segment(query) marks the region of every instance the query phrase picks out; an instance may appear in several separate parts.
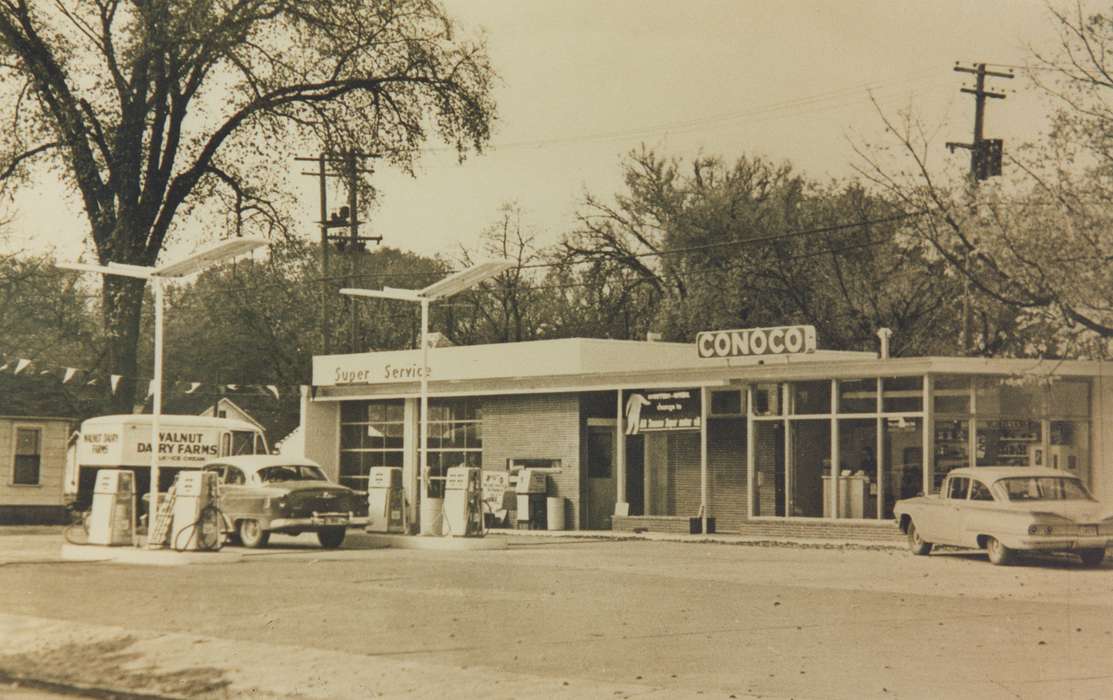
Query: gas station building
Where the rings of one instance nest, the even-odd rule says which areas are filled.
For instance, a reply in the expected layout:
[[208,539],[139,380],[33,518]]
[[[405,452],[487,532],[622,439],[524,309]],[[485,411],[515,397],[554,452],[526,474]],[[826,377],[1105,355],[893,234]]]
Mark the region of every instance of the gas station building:
[[[563,499],[566,529],[741,532],[789,528],[814,532],[890,528],[894,501],[937,490],[946,472],[959,466],[1048,465],[1081,476],[1100,500],[1113,504],[1113,458],[1105,458],[1113,441],[1113,387],[1108,366],[1096,361],[930,357],[892,358],[880,353],[815,350],[814,328],[801,326],[702,333],[694,344],[576,338],[428,349],[428,464],[434,477],[454,466],[477,466],[486,474],[545,466],[547,495]],[[372,467],[401,467],[410,523],[417,522],[421,484],[418,462],[421,350],[319,356],[314,359],[312,388],[303,396],[302,417],[306,453],[343,484],[365,492]]]

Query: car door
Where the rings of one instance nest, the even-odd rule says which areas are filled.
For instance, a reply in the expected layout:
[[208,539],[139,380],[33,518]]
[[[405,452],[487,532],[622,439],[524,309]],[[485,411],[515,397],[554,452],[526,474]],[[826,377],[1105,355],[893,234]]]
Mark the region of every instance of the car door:
[[959,530],[959,544],[970,547],[977,547],[977,535],[987,532],[987,527],[992,527],[993,514],[997,507],[993,494],[988,484],[980,479],[974,478],[971,482],[968,497],[964,508],[960,515]]
[[931,541],[942,544],[960,544],[964,517],[966,513],[970,479],[962,476],[949,476],[941,492],[942,500],[941,516],[938,521],[936,531]]
[[206,471],[217,472],[219,481],[218,490],[220,497],[220,507],[226,521],[226,525],[230,528],[235,521],[235,516],[243,511],[245,475],[242,470],[235,466],[224,464],[216,464],[206,467]]

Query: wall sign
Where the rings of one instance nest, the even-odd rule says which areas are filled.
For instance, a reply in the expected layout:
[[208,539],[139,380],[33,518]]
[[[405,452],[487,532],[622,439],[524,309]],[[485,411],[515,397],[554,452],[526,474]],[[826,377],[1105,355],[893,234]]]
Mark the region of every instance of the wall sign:
[[626,435],[644,432],[675,430],[698,430],[701,426],[700,393],[698,389],[680,389],[678,390],[663,390],[633,391],[629,393],[625,406]]
[[816,351],[816,327],[809,325],[779,327],[710,331],[700,332],[695,340],[700,358],[720,358],[727,357],[811,353]]

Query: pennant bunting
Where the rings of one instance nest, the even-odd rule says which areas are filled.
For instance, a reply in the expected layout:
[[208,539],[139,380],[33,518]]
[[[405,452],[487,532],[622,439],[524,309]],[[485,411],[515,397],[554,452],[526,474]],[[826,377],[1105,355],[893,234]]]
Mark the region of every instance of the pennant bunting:
[[77,369],[70,367],[66,367],[62,380],[62,384],[66,384],[72,380],[77,373]]
[[32,364],[32,361],[28,359],[20,358],[17,362],[16,366],[14,370],[14,375],[18,375]]
[[112,395],[115,395],[118,385],[123,375],[113,374],[110,377],[110,383],[111,391]]
[[266,390],[270,392],[276,400],[280,398],[280,394],[278,386],[274,385],[265,385]]
[[192,394],[201,386],[201,382],[190,382],[189,387],[185,390],[184,394]]

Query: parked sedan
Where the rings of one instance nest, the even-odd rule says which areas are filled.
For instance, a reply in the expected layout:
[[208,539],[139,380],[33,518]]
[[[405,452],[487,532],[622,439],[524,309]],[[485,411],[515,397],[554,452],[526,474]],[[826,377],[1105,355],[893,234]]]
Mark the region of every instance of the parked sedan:
[[272,532],[292,534],[315,532],[322,547],[335,548],[341,545],[355,508],[355,495],[352,490],[329,480],[319,465],[309,459],[272,455],[256,455],[224,458],[209,462],[203,469],[219,474],[221,505],[224,529],[232,539],[237,539],[245,546],[255,548],[266,546]]
[[938,494],[901,500],[896,503],[894,512],[901,531],[907,534],[910,550],[916,555],[927,555],[935,544],[985,549],[991,562],[998,565],[1010,563],[1019,550],[1075,552],[1086,566],[1099,567],[1105,556],[1106,548],[1113,544],[1113,512],[1096,501],[1079,478],[1063,471],[1043,468],[980,467],[956,469],[948,473]]

